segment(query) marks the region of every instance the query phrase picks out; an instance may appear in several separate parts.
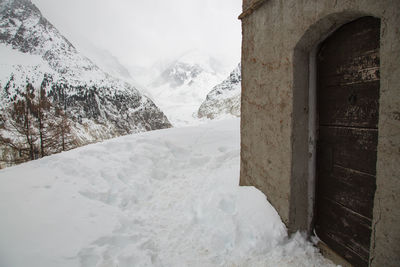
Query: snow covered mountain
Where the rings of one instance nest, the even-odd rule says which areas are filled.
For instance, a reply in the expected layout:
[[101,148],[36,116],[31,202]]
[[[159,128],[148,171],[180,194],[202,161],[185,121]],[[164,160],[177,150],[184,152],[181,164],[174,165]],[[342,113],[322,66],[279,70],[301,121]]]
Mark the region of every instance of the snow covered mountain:
[[113,55],[110,51],[98,47],[88,41],[81,41],[77,49],[93,62],[95,64],[104,71],[114,77],[127,82],[131,84],[135,85],[135,82],[129,70],[120,62],[118,58]]
[[214,87],[211,92],[208,93],[205,101],[201,105],[198,111],[198,118],[206,117],[210,119],[213,119],[224,116],[229,115],[240,117],[241,90],[241,66],[239,62],[239,65],[230,73],[229,77],[219,84]]
[[174,126],[183,126],[193,124],[198,119],[196,114],[198,108],[208,92],[209,88],[218,83],[223,79],[218,61],[208,55],[197,50],[188,52],[166,65],[154,82],[147,86],[147,90],[150,92],[150,96],[155,102],[165,113]]
[[111,76],[102,70],[86,57],[79,53],[76,49],[47,19],[43,17],[39,9],[29,0],[0,0],[0,50],[1,54],[0,71],[0,80],[1,90],[0,101],[2,110],[0,114],[6,113],[6,108],[19,99],[23,98],[27,84],[32,84],[38,96],[40,90],[44,90],[51,101],[64,109],[81,144],[130,133],[139,132],[170,127],[171,125],[166,117],[154,103],[129,84]]

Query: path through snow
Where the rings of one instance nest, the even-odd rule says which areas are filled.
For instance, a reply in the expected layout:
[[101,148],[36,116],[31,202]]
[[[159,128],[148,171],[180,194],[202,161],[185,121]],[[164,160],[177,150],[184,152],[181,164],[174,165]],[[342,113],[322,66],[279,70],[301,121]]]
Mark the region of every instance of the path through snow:
[[162,130],[127,136],[84,147],[11,168],[0,171],[0,267],[47,266],[196,266],[326,266],[330,264],[299,234],[288,240],[286,230],[278,215],[261,192],[252,187],[238,187],[239,169],[239,119],[208,123],[197,127]]

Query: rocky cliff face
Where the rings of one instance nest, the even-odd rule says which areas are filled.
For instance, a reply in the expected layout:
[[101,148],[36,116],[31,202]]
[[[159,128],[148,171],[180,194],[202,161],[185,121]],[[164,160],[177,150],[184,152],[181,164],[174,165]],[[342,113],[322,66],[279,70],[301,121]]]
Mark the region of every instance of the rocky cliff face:
[[[11,60],[2,66],[2,73],[0,82],[2,86],[2,102],[6,105],[19,97],[27,81],[45,87],[47,95],[64,106],[73,121],[80,122],[85,118],[93,123],[102,126],[105,135],[111,136],[170,127],[171,126],[164,114],[157,108],[151,100],[144,96],[132,86],[113,77],[104,72],[84,56],[79,53],[75,48],[41,13],[37,7],[28,0],[1,0],[0,5],[0,45],[7,47],[2,50],[16,50],[26,55],[27,59],[16,63]],[[39,57],[43,61],[37,60],[32,64],[28,58],[33,56]]]
[[240,117],[241,88],[241,74],[240,63],[230,74],[228,78],[221,83],[215,86],[208,94],[205,101],[201,105],[198,111],[198,118],[206,117],[210,119],[213,119],[224,116],[229,115]]
[[67,116],[80,145],[126,134],[172,127],[167,118],[155,104],[131,85],[113,77],[103,71],[87,58],[78,52],[72,44],[44,17],[36,6],[29,0],[0,0],[0,50],[1,54],[0,69],[0,114],[3,118],[7,118],[7,109],[24,96],[25,89],[28,83],[33,85],[36,97],[43,90],[52,103],[62,109]]

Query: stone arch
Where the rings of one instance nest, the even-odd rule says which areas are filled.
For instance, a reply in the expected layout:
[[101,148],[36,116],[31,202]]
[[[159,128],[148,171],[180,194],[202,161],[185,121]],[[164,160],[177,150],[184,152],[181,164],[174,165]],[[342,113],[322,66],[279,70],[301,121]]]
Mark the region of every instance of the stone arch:
[[315,175],[315,138],[316,106],[315,102],[316,80],[316,72],[315,59],[319,46],[330,34],[343,25],[364,16],[374,16],[374,14],[350,10],[338,13],[333,13],[326,16],[309,26],[297,43],[293,52],[293,99],[292,134],[291,138],[292,156],[291,176],[290,185],[290,202],[288,227],[290,232],[301,230],[311,233],[313,222]]

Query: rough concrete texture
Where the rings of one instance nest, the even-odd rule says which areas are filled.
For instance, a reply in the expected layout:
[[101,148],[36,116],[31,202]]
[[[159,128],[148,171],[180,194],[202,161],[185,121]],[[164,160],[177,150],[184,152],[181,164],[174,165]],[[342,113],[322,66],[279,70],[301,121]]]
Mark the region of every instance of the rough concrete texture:
[[[363,16],[373,16],[381,19],[380,62],[381,73],[379,131],[377,170],[377,188],[375,196],[370,266],[394,266],[400,263],[400,76],[400,0],[301,0],[267,0],[255,10],[242,18],[242,32],[243,36],[242,53],[241,158],[241,185],[254,185],[266,194],[267,198],[275,207],[290,231],[303,230],[310,230],[309,206],[310,201],[308,189],[310,172],[308,165],[309,153],[308,149],[309,85],[309,55],[317,45],[336,29],[342,25]],[[243,7],[249,7],[254,0],[244,0]]]

